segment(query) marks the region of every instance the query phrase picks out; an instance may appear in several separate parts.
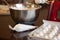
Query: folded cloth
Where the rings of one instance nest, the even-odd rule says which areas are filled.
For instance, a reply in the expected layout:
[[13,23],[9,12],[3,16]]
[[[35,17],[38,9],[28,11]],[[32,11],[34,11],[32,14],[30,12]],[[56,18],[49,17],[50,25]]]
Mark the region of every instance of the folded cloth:
[[9,7],[6,5],[0,5],[0,14],[4,14],[3,15],[11,13],[9,11]]

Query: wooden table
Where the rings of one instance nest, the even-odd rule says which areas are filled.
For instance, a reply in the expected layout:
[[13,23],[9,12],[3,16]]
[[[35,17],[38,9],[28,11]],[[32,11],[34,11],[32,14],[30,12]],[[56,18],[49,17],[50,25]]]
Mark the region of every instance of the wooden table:
[[26,40],[26,35],[27,37],[28,33],[30,33],[32,30],[31,31],[21,32],[20,33],[12,31],[9,29],[8,25],[13,25],[11,26],[15,25],[15,22],[11,19],[10,15],[0,15],[0,40]]
[[27,37],[28,39],[28,35],[32,30],[28,31],[22,32],[17,32],[11,31],[12,35],[10,39],[13,40],[28,40]]

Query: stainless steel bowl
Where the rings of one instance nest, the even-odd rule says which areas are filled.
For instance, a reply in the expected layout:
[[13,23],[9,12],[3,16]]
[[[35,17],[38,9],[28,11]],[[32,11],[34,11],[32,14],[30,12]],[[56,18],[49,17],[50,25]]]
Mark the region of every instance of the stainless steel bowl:
[[10,8],[10,13],[12,18],[16,23],[20,23],[29,24],[34,24],[34,23],[36,20],[39,14],[40,10],[38,10],[42,7],[34,4],[26,4],[28,5],[22,4],[13,4],[15,5],[11,5]]

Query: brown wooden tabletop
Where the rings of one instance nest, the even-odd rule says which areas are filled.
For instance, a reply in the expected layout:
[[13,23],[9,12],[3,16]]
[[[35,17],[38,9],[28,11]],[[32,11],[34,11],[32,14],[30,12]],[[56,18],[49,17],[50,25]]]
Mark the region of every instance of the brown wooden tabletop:
[[20,33],[12,31],[11,31],[8,26],[9,25],[13,25],[11,26],[15,25],[15,23],[8,14],[6,17],[6,15],[2,16],[4,15],[1,16],[0,14],[0,40],[19,40],[17,39],[24,40],[22,39],[26,40],[25,39],[24,37],[28,35],[29,32],[30,34],[30,31],[22,32],[18,32]]

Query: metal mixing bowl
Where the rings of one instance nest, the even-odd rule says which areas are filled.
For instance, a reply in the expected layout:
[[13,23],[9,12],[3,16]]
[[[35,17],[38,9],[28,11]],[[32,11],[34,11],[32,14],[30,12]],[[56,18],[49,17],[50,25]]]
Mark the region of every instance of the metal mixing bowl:
[[40,10],[38,10],[42,7],[34,4],[25,4],[27,5],[23,4],[13,4],[15,5],[11,5],[10,8],[10,13],[12,18],[16,23],[20,23],[29,24],[34,24],[34,23],[36,20],[39,14]]

